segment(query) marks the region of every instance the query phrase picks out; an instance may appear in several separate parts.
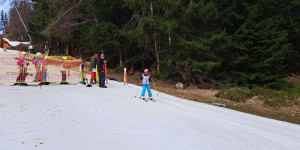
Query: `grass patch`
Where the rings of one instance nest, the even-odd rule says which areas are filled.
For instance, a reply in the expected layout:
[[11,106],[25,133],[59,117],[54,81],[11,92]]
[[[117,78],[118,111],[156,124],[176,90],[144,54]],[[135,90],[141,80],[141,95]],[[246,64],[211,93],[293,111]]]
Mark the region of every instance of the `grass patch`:
[[255,96],[256,95],[262,100],[264,100],[264,103],[267,105],[275,107],[279,107],[281,106],[288,107],[294,105],[294,104],[299,105],[300,103],[299,99],[300,97],[300,86],[294,85],[292,85],[292,86],[281,89],[283,90],[278,90],[263,88],[257,88],[251,89],[251,90]]
[[279,90],[267,88],[259,87],[251,89],[243,89],[239,88],[225,89],[219,91],[215,96],[221,98],[232,100],[238,102],[244,102],[248,99],[252,98],[253,96],[257,96],[260,100],[264,101],[264,104],[274,107],[289,107],[293,105],[299,105],[300,107],[300,86],[296,85],[290,85],[292,86],[287,86]]
[[248,99],[252,98],[253,96],[252,92],[251,91],[247,89],[234,88],[232,89],[220,90],[216,95],[216,97],[232,100],[238,102],[244,102]]

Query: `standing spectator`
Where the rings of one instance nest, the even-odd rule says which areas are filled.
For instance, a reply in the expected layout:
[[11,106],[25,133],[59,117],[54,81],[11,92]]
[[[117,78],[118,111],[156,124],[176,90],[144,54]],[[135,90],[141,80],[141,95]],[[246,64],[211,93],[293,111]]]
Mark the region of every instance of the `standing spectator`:
[[43,80],[42,84],[47,85],[49,85],[51,83],[47,81],[47,73],[48,63],[48,59],[47,55],[42,63],[42,67],[43,69],[41,70],[45,70],[43,72]]
[[96,67],[98,59],[98,54],[96,54],[90,58],[90,65],[89,69],[91,76],[90,80],[90,84],[93,84],[91,83],[96,84],[97,83],[96,78]]
[[104,61],[105,55],[103,54],[101,54],[101,58],[98,60],[97,65],[98,72],[99,76],[99,87],[103,88],[107,88],[107,86],[105,86],[105,65]]

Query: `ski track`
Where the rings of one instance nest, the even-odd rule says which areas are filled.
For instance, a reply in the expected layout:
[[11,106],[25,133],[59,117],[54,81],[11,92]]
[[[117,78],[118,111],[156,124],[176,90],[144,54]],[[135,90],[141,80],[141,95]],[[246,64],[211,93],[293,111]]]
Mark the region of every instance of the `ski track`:
[[157,91],[152,90],[156,102],[149,101],[147,102],[135,97],[138,87],[140,95],[141,87],[132,85],[126,86],[119,82],[109,81],[108,89],[101,89],[95,86],[88,88],[82,85],[62,85],[35,87],[21,87],[0,85],[0,150],[30,150],[34,149],[49,150],[97,150],[101,149],[106,150],[142,150],[197,150],[201,149],[206,150],[255,150],[259,149],[264,150],[300,150],[300,126],[295,124],[269,119],[206,104],[186,100],[165,94],[161,93],[156,97]]

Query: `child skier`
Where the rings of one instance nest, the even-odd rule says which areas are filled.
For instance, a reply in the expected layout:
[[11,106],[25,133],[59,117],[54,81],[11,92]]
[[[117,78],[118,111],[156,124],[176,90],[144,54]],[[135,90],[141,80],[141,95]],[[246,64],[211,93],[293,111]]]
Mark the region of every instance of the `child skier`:
[[35,77],[33,81],[33,82],[37,82],[41,80],[41,68],[42,64],[40,60],[41,54],[39,51],[37,54],[36,52],[36,56],[38,56],[33,60],[32,64],[33,63],[34,66],[35,64],[36,73]]
[[64,61],[65,60],[69,59],[67,57],[63,57],[62,59],[61,66],[61,70],[60,70],[62,74],[62,79],[61,84],[68,84],[66,80],[66,76],[67,66]]
[[85,61],[86,60],[82,59],[80,65],[79,64],[79,69],[81,76],[81,78],[80,83],[85,84]]
[[149,99],[152,100],[153,100],[152,95],[152,93],[150,87],[150,82],[154,80],[154,78],[150,78],[149,70],[147,69],[144,70],[144,74],[142,74],[140,81],[140,82],[143,86],[143,91],[142,89],[141,97],[144,101],[145,99],[145,94],[146,90],[148,91]]
[[28,61],[27,63],[25,57],[26,53],[27,52],[21,52],[20,54],[20,58],[18,62],[17,63],[18,67],[19,65],[19,75],[16,80],[16,83],[13,85],[27,85],[29,84],[25,83],[26,76],[28,75],[27,69],[29,64]]
[[48,59],[47,55],[44,59],[44,61],[42,63],[43,76],[43,80],[42,84],[47,85],[48,85],[51,83],[47,81],[47,73],[48,63]]

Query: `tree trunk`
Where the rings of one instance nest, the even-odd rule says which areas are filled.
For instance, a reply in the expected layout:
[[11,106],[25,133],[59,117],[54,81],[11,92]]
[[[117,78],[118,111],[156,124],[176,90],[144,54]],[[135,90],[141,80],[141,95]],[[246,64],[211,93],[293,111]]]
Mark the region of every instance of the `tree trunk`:
[[69,40],[67,39],[66,44],[67,48],[66,46],[66,55],[69,55]]
[[119,50],[119,63],[121,69],[122,67],[123,69],[124,65],[122,58],[122,52],[123,51]]
[[141,46],[142,59],[142,67],[144,70],[144,57],[143,48]]
[[64,54],[63,45],[62,40],[63,39],[59,38],[59,45],[60,53],[63,54]]
[[2,35],[0,35],[0,47],[3,48],[4,46],[3,47],[4,43],[2,37]]
[[152,17],[154,13],[154,11],[153,2],[151,0],[150,3],[150,10]]
[[169,35],[169,48],[170,52],[169,50],[171,56],[172,54],[172,40],[170,32]]
[[159,43],[156,35],[154,34],[153,34],[155,49],[156,54],[157,68],[157,73],[160,74],[160,60],[159,47]]

